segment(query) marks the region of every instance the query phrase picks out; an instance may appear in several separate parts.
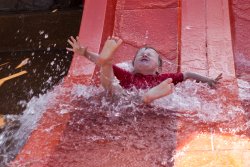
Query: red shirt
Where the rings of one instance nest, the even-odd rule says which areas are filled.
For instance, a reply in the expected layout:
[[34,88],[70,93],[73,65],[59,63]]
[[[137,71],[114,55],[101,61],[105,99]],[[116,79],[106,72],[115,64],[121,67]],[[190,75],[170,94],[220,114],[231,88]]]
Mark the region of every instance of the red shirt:
[[119,81],[121,86],[126,89],[132,88],[133,86],[137,88],[138,89],[142,89],[151,88],[159,84],[168,78],[172,78],[173,79],[173,83],[176,84],[183,81],[183,73],[168,73],[153,75],[145,75],[137,73],[138,74],[134,74],[123,69],[115,65],[113,65],[113,68],[114,74]]

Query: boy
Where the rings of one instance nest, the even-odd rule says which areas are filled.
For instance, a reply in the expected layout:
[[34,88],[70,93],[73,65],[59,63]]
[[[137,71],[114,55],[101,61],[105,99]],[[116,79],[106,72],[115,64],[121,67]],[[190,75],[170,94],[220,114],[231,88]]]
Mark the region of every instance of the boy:
[[[173,83],[176,84],[183,81],[187,79],[193,79],[199,82],[203,82],[207,83],[212,87],[214,87],[222,77],[222,74],[218,75],[215,79],[211,79],[200,75],[189,72],[181,73],[170,73],[160,74],[162,65],[162,61],[159,55],[156,50],[150,47],[143,47],[138,50],[136,54],[132,63],[134,68],[134,72],[132,73],[122,69],[112,64],[112,56],[118,47],[122,44],[122,40],[117,37],[109,37],[106,41],[100,55],[87,51],[87,47],[82,47],[79,41],[79,36],[75,39],[71,36],[68,42],[73,48],[67,48],[68,51],[72,51],[87,58],[91,61],[97,64],[100,68],[100,78],[103,88],[111,93],[123,92],[122,91],[123,88],[128,89],[135,87],[138,89],[142,89],[151,88],[142,96],[142,100],[146,105],[157,99],[168,95],[172,93],[173,87]],[[119,81],[119,84],[114,85],[114,80],[115,76]]]

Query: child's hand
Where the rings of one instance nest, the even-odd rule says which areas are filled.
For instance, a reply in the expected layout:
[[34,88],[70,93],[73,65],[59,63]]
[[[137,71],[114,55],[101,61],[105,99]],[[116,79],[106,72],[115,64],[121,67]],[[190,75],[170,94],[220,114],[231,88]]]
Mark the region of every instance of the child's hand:
[[78,35],[75,40],[75,38],[71,36],[70,39],[69,38],[67,42],[71,45],[72,48],[65,48],[69,51],[72,51],[77,54],[82,55],[84,55],[87,49],[87,47],[82,47],[79,40],[79,39]]
[[222,73],[220,73],[215,79],[211,79],[208,81],[208,85],[212,88],[216,88],[216,84],[218,84],[220,79],[222,79]]
[[111,37],[109,36],[104,45],[104,46],[109,47],[109,48],[114,50],[118,48],[122,43],[123,42],[122,39],[121,39],[118,37],[113,36]]
[[112,58],[113,54],[122,43],[123,41],[119,37],[111,36],[113,37],[108,37],[108,39],[106,41],[100,54],[100,56],[98,60],[97,64],[101,66],[109,62]]

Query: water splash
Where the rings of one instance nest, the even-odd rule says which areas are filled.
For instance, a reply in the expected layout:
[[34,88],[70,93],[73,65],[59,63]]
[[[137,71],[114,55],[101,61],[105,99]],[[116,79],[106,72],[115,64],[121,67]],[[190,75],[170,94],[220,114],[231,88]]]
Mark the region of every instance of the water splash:
[[237,82],[238,82],[239,90],[239,97],[243,100],[250,100],[250,82],[240,79],[238,79]]
[[47,34],[45,34],[44,37],[46,39],[50,36]]
[[45,31],[44,30],[40,30],[39,33],[40,35],[44,34]]
[[0,135],[0,151],[1,155],[0,156],[2,159],[0,163],[0,166],[5,166],[9,161],[13,159],[23,145],[26,141],[30,134],[35,128],[37,124],[47,107],[48,106],[52,105],[52,103],[56,103],[56,101],[51,101],[51,99],[55,99],[56,93],[55,93],[58,89],[62,89],[61,86],[57,86],[59,87],[55,87],[55,92],[53,91],[47,93],[38,97],[34,97],[28,102],[24,101],[20,101],[18,105],[26,105],[26,108],[22,115],[7,115],[6,118],[6,126],[2,131]]
[[[147,90],[138,90],[128,91],[126,96],[118,96],[110,97],[99,87],[79,85],[74,85],[70,90],[59,86],[55,88],[66,93],[64,94],[70,97],[70,101],[64,103],[57,101],[50,101],[55,98],[56,94],[51,92],[37,98],[33,98],[27,104],[27,108],[22,116],[9,116],[9,120],[20,126],[17,130],[13,131],[10,126],[1,134],[0,138],[3,156],[5,156],[4,163],[13,158],[28,137],[30,133],[36,126],[47,106],[55,103],[59,103],[59,109],[55,112],[59,115],[70,114],[71,118],[68,123],[68,127],[61,139],[61,143],[57,147],[58,151],[48,157],[46,163],[42,158],[38,160],[34,158],[34,162],[44,163],[57,166],[68,165],[78,166],[87,165],[100,165],[104,162],[114,159],[118,155],[122,155],[123,160],[120,159],[114,162],[119,166],[119,163],[127,164],[138,161],[145,162],[145,166],[171,166],[174,160],[173,157],[177,143],[176,136],[184,139],[188,133],[201,129],[207,129],[209,133],[214,126],[218,127],[220,132],[236,134],[240,131],[245,131],[249,130],[250,122],[240,126],[229,126],[228,122],[234,122],[241,112],[244,116],[244,111],[236,106],[228,106],[225,109],[221,104],[225,102],[225,97],[216,96],[216,91],[210,88],[205,84],[198,83],[191,81],[187,81],[177,85],[172,95],[157,100],[150,106],[146,106],[141,103],[140,98]],[[6,145],[7,141],[11,139],[16,142],[15,146],[10,152]],[[60,125],[60,121],[58,123],[43,130],[49,132]],[[24,166],[31,162],[20,162],[17,166]],[[213,99],[207,99],[210,95]],[[139,159],[133,159],[133,155]],[[225,127],[220,125],[226,124]],[[228,111],[225,115],[225,110]]]

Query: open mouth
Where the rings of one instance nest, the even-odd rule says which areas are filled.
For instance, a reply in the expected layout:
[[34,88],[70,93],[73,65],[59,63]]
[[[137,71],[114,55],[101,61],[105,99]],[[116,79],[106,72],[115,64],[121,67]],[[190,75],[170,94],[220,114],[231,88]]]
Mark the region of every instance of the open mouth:
[[145,62],[149,61],[149,58],[147,57],[142,57],[140,60],[140,61]]
[[147,59],[141,59],[142,62],[146,62],[150,60]]

